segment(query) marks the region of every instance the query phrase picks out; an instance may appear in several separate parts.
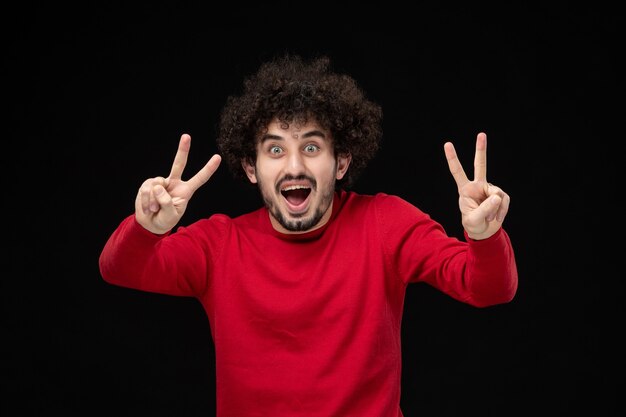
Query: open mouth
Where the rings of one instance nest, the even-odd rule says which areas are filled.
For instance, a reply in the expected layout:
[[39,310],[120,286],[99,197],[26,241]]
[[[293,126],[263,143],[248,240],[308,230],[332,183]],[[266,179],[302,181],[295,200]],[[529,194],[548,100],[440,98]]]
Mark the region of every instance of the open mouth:
[[281,193],[285,199],[290,210],[295,212],[302,211],[306,206],[308,198],[311,192],[311,188],[303,185],[292,185],[281,189]]

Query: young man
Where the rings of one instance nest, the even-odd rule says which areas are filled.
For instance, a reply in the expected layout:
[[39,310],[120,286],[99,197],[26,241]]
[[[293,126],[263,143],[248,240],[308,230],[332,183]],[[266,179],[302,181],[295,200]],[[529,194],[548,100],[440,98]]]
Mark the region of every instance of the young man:
[[[426,214],[400,197],[385,194],[361,195],[347,189],[377,151],[381,133],[382,109],[368,100],[352,78],[332,72],[326,57],[307,62],[296,56],[286,56],[262,65],[257,73],[245,81],[243,94],[229,98],[222,113],[218,138],[219,153],[188,181],[182,179],[190,147],[191,136],[183,133],[169,176],[146,179],[137,193],[134,213],[125,218],[107,241],[100,258],[101,276],[111,284],[166,294],[197,297],[209,318],[216,353],[217,415],[223,417],[270,416],[276,417],[337,416],[400,417],[401,321],[406,286],[410,283],[424,282],[461,301],[480,308],[511,301],[517,290],[517,273],[513,249],[502,224],[509,207],[510,196],[486,179],[486,134],[477,134],[473,181],[467,177],[450,142],[443,148],[457,186],[465,240],[447,236],[441,226]],[[262,208],[236,218],[219,213],[173,231],[195,191],[210,179],[223,158],[234,174],[257,185],[265,204]]]

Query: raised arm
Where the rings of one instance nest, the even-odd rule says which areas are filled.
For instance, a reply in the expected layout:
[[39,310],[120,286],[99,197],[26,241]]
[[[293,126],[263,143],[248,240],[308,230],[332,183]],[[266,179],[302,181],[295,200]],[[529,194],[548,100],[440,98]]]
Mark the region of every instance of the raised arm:
[[179,222],[185,211],[188,203],[195,191],[208,181],[220,165],[221,156],[217,154],[213,155],[203,168],[187,181],[182,181],[182,175],[187,162],[192,138],[187,134],[183,134],[180,139],[178,147],[170,173],[168,177],[156,177],[145,180],[139,189],[135,202],[135,215],[138,223],[151,232],[158,234],[163,234],[169,231]]
[[444,149],[450,171],[457,185],[459,196],[459,206],[462,217],[462,224],[469,237],[476,240],[486,239],[496,233],[501,227],[509,208],[510,198],[503,190],[487,181],[487,160],[486,156],[487,142],[486,134],[481,132],[477,136],[474,163],[474,179],[470,180],[465,173],[452,143],[447,141],[444,145]]

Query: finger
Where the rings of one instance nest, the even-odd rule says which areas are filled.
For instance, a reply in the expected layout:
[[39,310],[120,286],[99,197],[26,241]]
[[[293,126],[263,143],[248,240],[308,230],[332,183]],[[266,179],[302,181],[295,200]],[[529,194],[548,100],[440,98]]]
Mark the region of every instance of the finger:
[[139,194],[138,199],[141,207],[141,211],[146,215],[150,213],[150,199],[151,187],[147,187],[142,186],[139,192]]
[[496,220],[499,222],[503,222],[505,217],[508,212],[508,211],[510,204],[510,197],[505,193],[502,199],[502,203],[501,203],[496,215]]
[[158,211],[158,205],[155,206],[152,202],[154,202],[153,193],[153,189],[155,185],[159,184],[164,186],[166,180],[162,177],[155,177],[144,182],[139,189],[137,199],[141,208],[141,210],[144,214],[148,214],[151,212]]
[[497,221],[502,222],[508,211],[509,206],[510,202],[510,197],[501,188],[490,183],[486,183],[486,187],[485,191],[488,197],[494,196],[498,196],[501,201],[497,211],[490,218],[486,219],[490,221],[495,218]]
[[474,163],[474,180],[479,181],[486,181],[487,168],[486,163],[486,145],[487,147],[486,139],[487,141],[486,134],[481,132],[477,136],[476,145],[476,149]]
[[488,182],[484,182],[484,189],[485,193],[488,197],[492,195],[500,195],[501,197],[504,195],[504,191],[499,187],[493,184]]
[[181,179],[183,172],[187,162],[190,148],[191,137],[187,134],[183,134],[180,139],[177,152],[168,178],[175,179]]
[[155,212],[160,211],[167,214],[171,213],[175,211],[173,200],[162,185],[156,185],[153,189],[152,195],[154,199],[154,203],[159,207]]
[[486,221],[490,222],[495,219],[500,208],[502,203],[502,198],[498,195],[492,195],[481,203],[479,207],[481,211],[481,215],[485,218]]
[[159,211],[161,207],[159,202],[155,195],[155,190],[166,187],[167,180],[162,177],[156,177],[152,182],[148,193],[146,193],[148,196],[148,208],[149,212],[155,213]]
[[458,158],[454,147],[451,142],[446,142],[444,145],[444,150],[450,171],[455,180],[456,184],[459,189],[469,181],[466,175]]
[[188,184],[194,192],[204,184],[208,181],[218,168],[221,162],[221,156],[215,153],[200,171],[189,180],[187,182]]

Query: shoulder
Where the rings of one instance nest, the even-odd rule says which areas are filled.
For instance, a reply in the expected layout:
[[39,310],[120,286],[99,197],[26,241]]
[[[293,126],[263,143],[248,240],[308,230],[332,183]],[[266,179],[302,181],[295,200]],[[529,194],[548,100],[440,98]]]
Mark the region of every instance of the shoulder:
[[374,194],[362,194],[352,191],[343,191],[341,195],[341,200],[344,206],[351,209],[363,208],[367,207],[383,214],[385,213],[390,214],[401,212],[411,213],[421,215],[425,214],[416,206],[400,196],[381,192]]
[[260,214],[258,209],[254,211],[236,216],[232,216],[221,213],[214,214],[207,218],[203,219],[196,223],[202,227],[230,229],[253,227],[258,224]]

